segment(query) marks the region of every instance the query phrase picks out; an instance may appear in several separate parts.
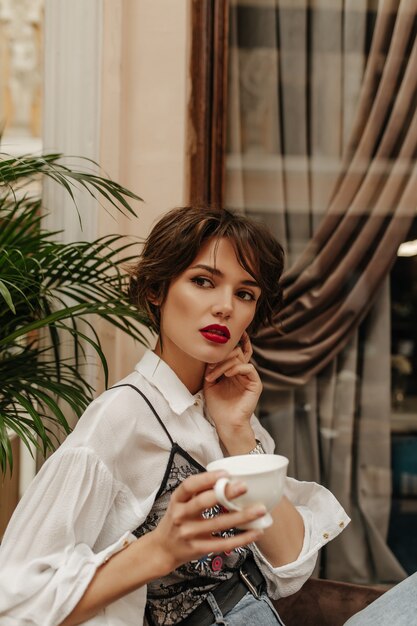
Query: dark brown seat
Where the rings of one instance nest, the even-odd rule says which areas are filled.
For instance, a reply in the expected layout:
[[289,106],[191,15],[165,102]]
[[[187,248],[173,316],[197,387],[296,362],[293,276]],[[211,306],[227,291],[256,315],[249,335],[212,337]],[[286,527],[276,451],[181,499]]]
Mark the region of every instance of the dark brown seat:
[[353,615],[364,608],[385,592],[380,587],[367,586],[314,578],[310,578],[298,592],[290,596],[274,601],[275,606],[286,626],[341,626]]

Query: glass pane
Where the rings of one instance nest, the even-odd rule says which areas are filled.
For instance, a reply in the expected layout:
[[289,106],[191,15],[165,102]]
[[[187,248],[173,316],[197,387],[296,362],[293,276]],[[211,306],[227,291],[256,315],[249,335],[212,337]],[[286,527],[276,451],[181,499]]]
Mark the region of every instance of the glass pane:
[[414,572],[417,568],[417,388],[417,221],[415,221],[407,237],[407,242],[400,247],[397,260],[391,274],[391,316],[392,412],[392,463],[393,499],[390,528],[388,542],[408,573]]
[[3,130],[2,147],[5,152],[29,152],[40,147],[42,108],[42,68],[43,64],[42,37],[43,7],[45,0],[0,0],[0,121]]
[[[300,479],[317,480],[334,492],[353,519],[349,529],[326,548],[318,573],[326,577],[357,582],[394,582],[417,569],[417,323],[417,257],[399,257],[390,273],[399,243],[417,238],[416,225],[408,233],[412,215],[417,213],[416,195],[406,202],[404,195],[415,160],[412,124],[416,114],[415,92],[408,79],[417,72],[410,57],[415,37],[413,22],[401,3],[392,13],[381,17],[381,3],[326,1],[312,3],[283,0],[230,0],[230,16],[225,204],[266,223],[286,249],[289,287],[312,284],[301,290],[292,307],[306,318],[311,310],[311,323],[292,345],[284,344],[289,357],[279,357],[280,343],[270,349],[267,338],[255,353],[268,381],[258,412],[275,439],[278,451],[290,457],[290,473]],[[339,329],[332,327],[332,308],[346,312],[339,318],[346,337],[328,360],[322,348],[314,374],[297,377],[294,371],[318,348],[317,335],[324,346]],[[350,328],[346,320],[356,312],[359,301],[362,313]],[[398,207],[407,204],[408,218],[398,215]],[[320,301],[320,294],[328,288],[328,299]],[[324,220],[334,225],[321,232]],[[402,102],[404,116],[397,117]]]

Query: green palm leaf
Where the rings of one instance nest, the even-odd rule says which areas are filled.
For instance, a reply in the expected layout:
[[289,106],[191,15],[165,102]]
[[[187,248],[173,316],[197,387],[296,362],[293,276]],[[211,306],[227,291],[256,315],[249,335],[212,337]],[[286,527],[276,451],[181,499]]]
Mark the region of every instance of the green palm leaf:
[[[3,472],[13,465],[10,437],[15,433],[31,451],[33,446],[45,453],[57,446],[56,426],[68,434],[69,429],[65,406],[79,417],[93,397],[93,390],[83,374],[88,346],[94,350],[102,366],[107,384],[107,361],[95,329],[94,316],[98,316],[125,332],[136,341],[147,344],[142,328],[149,323],[130,303],[127,296],[127,278],[119,269],[135,258],[133,246],[137,244],[117,235],[103,237],[91,242],[62,243],[56,239],[59,234],[43,227],[44,218],[40,198],[30,197],[24,193],[25,185],[33,179],[48,178],[61,185],[75,202],[75,192],[81,189],[96,199],[99,203],[132,215],[134,211],[128,201],[141,199],[117,183],[92,171],[93,162],[88,161],[89,172],[63,162],[59,154],[15,158],[0,154],[0,467]],[[62,355],[68,353],[68,345],[72,346],[70,357]]]

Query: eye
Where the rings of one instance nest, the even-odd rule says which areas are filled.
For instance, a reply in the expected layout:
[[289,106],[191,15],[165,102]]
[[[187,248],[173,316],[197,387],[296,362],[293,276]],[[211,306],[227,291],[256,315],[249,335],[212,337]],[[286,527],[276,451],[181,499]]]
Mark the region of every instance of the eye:
[[201,276],[197,276],[192,278],[191,277],[191,282],[195,283],[198,286],[203,288],[207,288],[212,286],[212,281],[207,278]]
[[237,293],[237,296],[241,299],[245,301],[256,301],[256,299],[253,293],[246,291],[242,290]]

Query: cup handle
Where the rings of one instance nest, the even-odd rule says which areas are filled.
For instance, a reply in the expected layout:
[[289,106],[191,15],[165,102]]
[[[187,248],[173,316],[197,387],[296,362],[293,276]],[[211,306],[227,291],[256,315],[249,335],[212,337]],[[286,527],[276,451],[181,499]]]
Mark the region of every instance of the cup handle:
[[228,499],[225,494],[225,490],[228,484],[231,482],[229,478],[225,477],[222,477],[217,480],[214,487],[214,491],[217,499],[220,504],[230,510],[236,511],[240,511],[243,509],[238,506],[233,502]]

